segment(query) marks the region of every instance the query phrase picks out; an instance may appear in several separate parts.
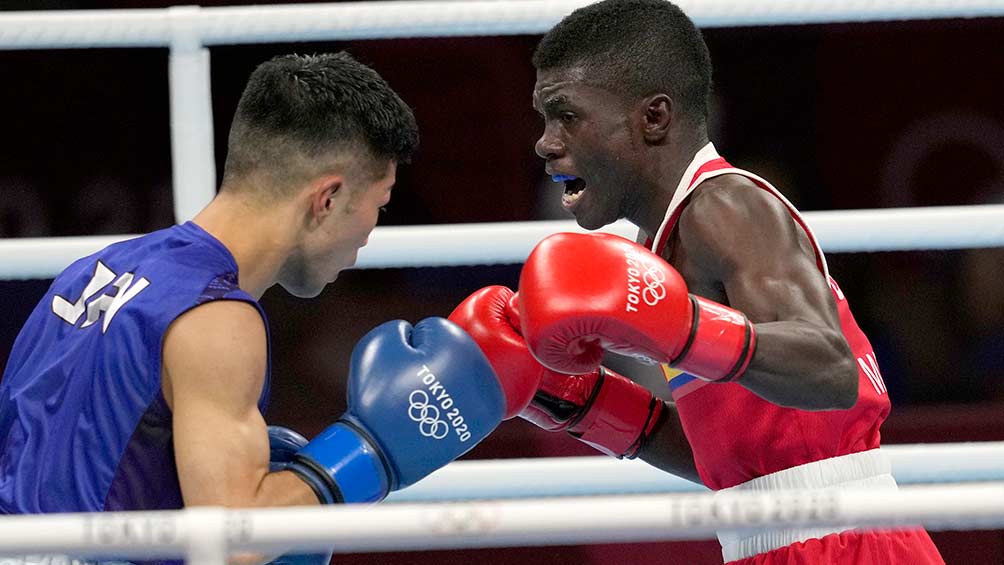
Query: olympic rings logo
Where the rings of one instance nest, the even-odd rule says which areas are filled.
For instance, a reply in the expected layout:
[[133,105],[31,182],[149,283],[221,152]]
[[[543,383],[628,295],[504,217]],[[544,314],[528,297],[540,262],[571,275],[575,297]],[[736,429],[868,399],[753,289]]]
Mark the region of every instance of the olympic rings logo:
[[664,284],[667,276],[666,272],[656,261],[652,261],[631,250],[626,250],[625,255],[627,266],[627,291],[625,308],[627,312],[638,312],[638,307],[642,303],[650,307],[654,307],[667,296],[667,290]]
[[667,290],[662,284],[665,280],[665,273],[655,265],[651,263],[647,263],[647,269],[643,275],[642,280],[646,286],[642,293],[642,297],[645,303],[650,306],[654,306],[660,301],[666,297]]
[[449,427],[448,423],[440,419],[440,412],[438,408],[430,404],[430,399],[427,393],[421,390],[414,390],[409,396],[409,405],[408,414],[409,418],[419,424],[419,430],[422,435],[427,437],[431,437],[438,440],[445,438],[449,431]]

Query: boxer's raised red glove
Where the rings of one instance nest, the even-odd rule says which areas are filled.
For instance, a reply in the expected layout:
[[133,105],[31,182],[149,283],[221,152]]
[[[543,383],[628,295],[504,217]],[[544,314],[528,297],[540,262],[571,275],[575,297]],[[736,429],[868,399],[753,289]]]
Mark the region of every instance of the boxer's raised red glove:
[[665,404],[646,389],[620,375],[601,367],[583,375],[567,375],[548,370],[532,357],[519,332],[519,322],[514,291],[503,286],[490,286],[475,292],[456,308],[449,319],[465,329],[479,345],[493,366],[509,400],[505,417],[510,418],[517,415],[548,431],[567,431],[573,436],[607,454],[619,457],[634,457],[656,424]]
[[689,294],[684,280],[669,264],[642,246],[615,235],[562,233],[545,238],[531,253],[521,273],[520,286],[520,314],[522,334],[533,354],[542,364],[556,371],[575,373],[587,372],[599,366],[604,349],[654,362],[665,363],[702,379],[712,381],[731,381],[742,375],[755,352],[756,337],[753,327],[744,314],[726,306]]

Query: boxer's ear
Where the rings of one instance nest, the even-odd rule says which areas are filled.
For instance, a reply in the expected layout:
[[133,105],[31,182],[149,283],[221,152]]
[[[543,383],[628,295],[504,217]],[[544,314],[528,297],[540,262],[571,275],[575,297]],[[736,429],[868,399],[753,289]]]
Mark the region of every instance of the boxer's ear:
[[647,143],[657,144],[663,141],[668,135],[672,125],[674,104],[672,99],[667,94],[659,93],[647,97],[639,104],[638,112],[642,135]]
[[319,218],[331,214],[345,196],[344,180],[342,175],[326,175],[317,179],[310,187],[308,191],[312,215]]

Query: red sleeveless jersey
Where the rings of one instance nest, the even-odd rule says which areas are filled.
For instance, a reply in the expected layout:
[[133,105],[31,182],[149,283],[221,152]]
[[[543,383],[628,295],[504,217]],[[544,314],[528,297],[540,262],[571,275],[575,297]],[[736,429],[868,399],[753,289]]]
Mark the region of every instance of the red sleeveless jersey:
[[706,485],[715,490],[731,487],[758,477],[802,464],[880,447],[879,428],[891,409],[888,395],[880,374],[872,347],[854,319],[845,296],[829,274],[824,255],[811,230],[794,206],[769,183],[756,175],[733,167],[716,153],[713,145],[709,144],[697,154],[681,180],[660,230],[645,245],[660,256],[693,190],[703,181],[724,174],[742,175],[783,202],[794,220],[802,227],[812,244],[820,274],[827,279],[837,305],[842,331],[858,363],[858,401],[851,409],[814,412],[781,407],[760,398],[737,383],[709,383],[667,366],[663,367],[687,437],[692,447],[698,472]]

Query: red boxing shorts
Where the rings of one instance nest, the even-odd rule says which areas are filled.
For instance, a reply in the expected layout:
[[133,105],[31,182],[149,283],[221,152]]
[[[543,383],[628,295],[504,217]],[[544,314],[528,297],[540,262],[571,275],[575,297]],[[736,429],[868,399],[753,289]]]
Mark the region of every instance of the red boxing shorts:
[[820,539],[811,539],[751,557],[730,562],[731,565],[816,565],[824,563],[830,565],[944,565],[944,561],[926,531],[918,528],[909,530],[851,531],[828,535]]
[[[721,531],[718,536],[722,545],[723,559],[726,563],[743,565],[818,564],[874,565],[943,564],[943,560],[927,533],[921,527],[891,530],[857,529],[853,524],[841,527],[823,527],[762,530]],[[797,490],[873,489],[877,491],[897,490],[897,485],[891,473],[891,464],[879,448],[804,464],[760,477],[718,492],[763,492]]]

